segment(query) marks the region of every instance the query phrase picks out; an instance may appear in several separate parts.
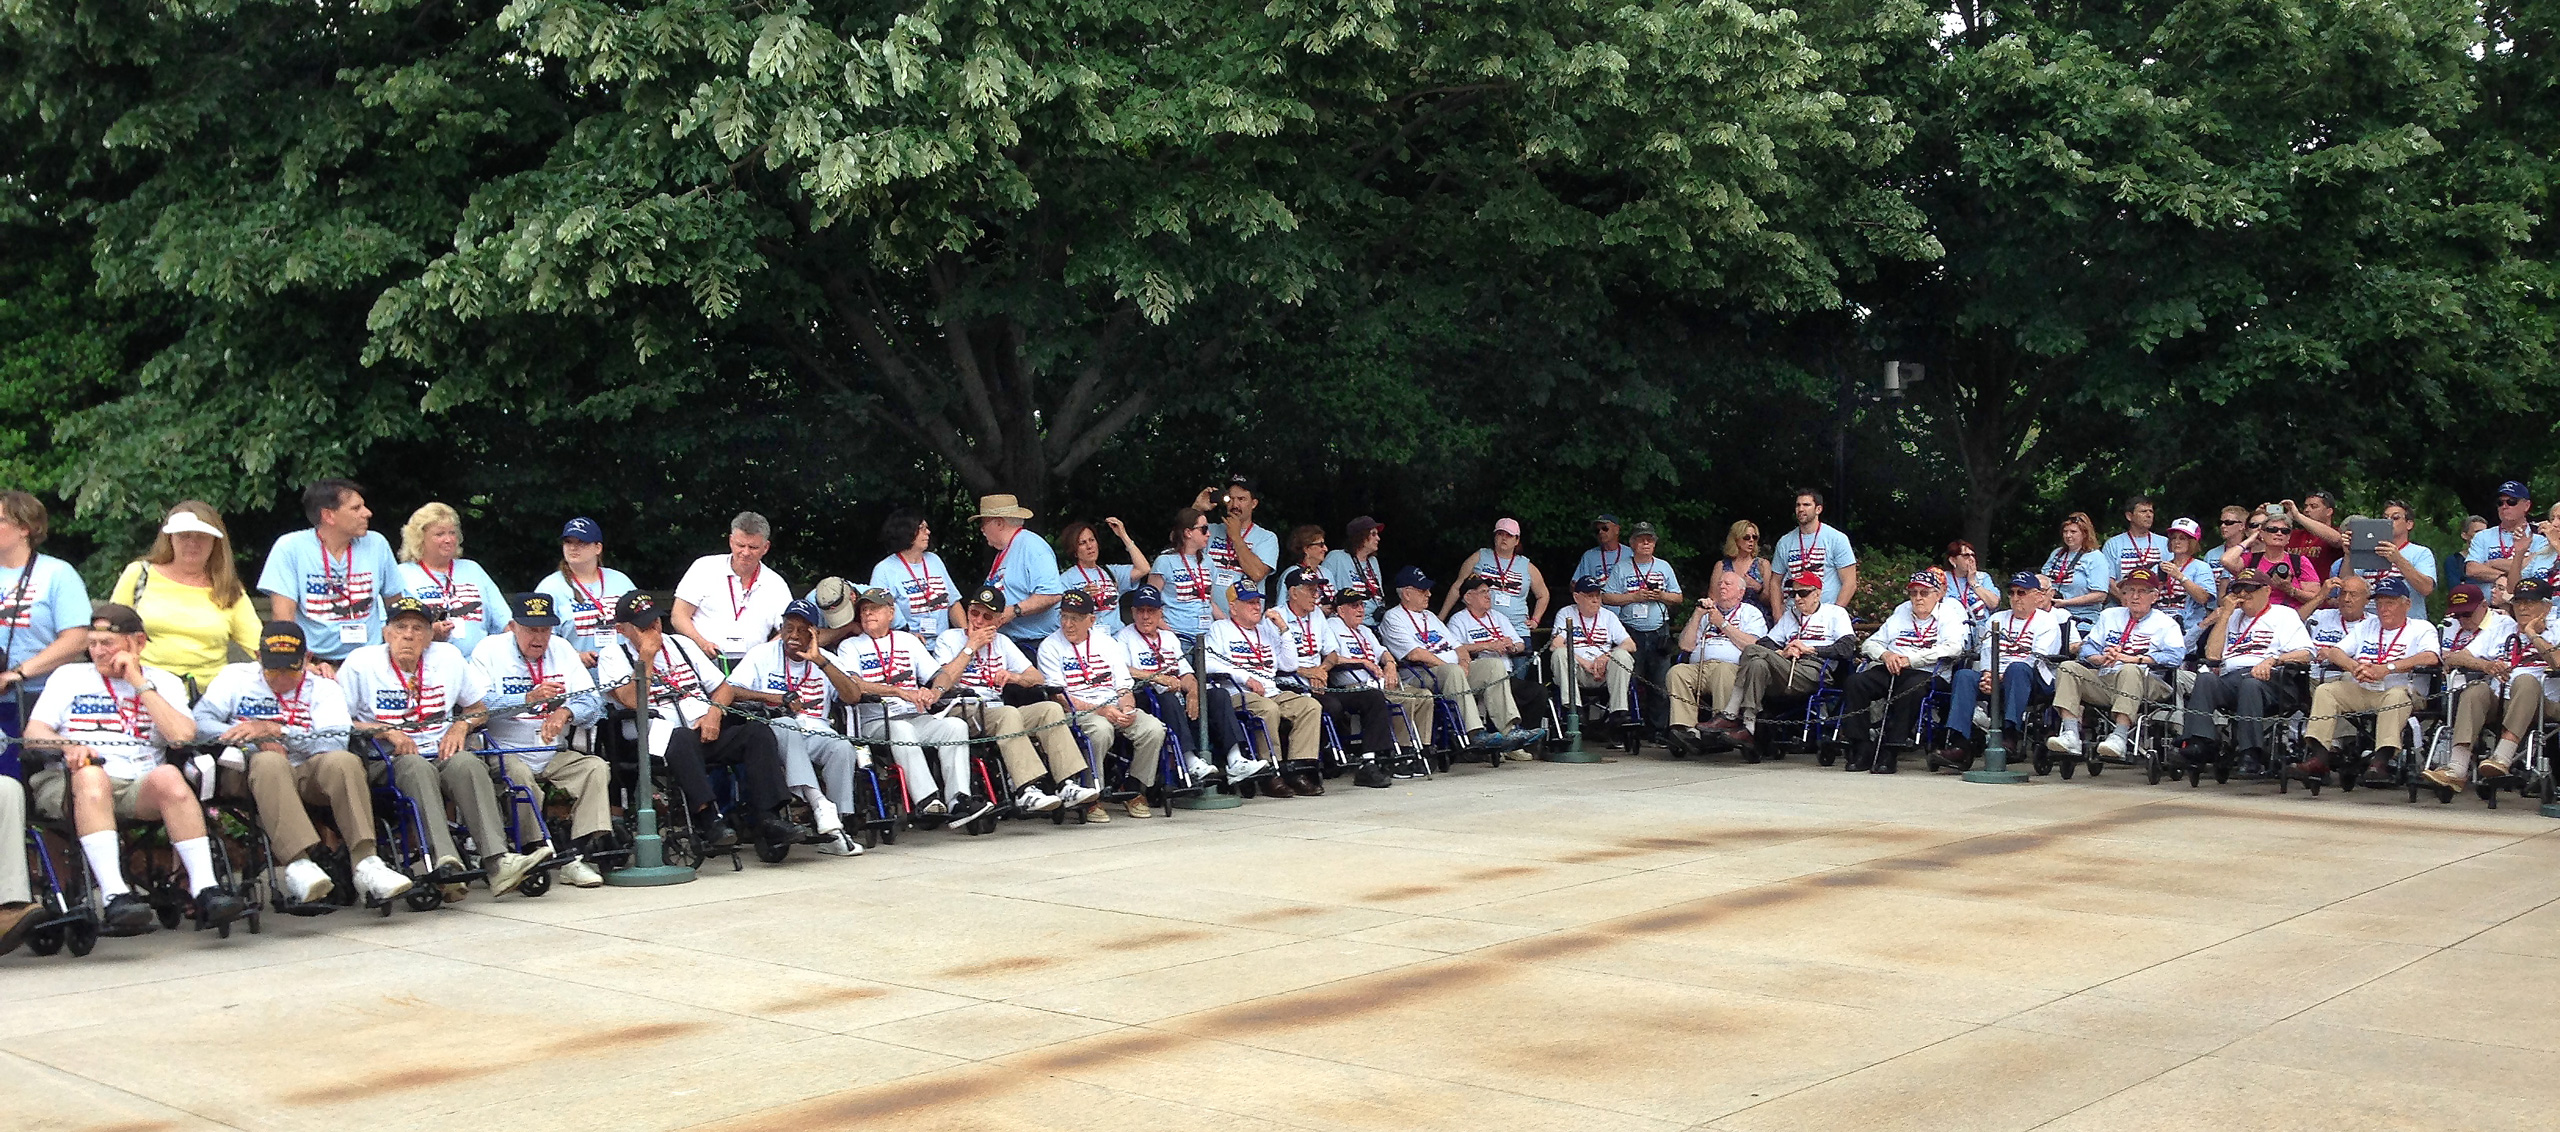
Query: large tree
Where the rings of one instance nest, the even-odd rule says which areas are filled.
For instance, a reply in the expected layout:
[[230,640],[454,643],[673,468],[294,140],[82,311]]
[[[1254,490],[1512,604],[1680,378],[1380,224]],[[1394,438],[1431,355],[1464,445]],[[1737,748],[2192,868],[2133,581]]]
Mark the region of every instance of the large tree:
[[[947,462],[967,489],[1044,499],[1133,423],[1157,411],[1216,410],[1252,350],[1325,340],[1354,302],[1412,303],[1413,291],[1362,289],[1493,271],[1553,280],[1575,303],[1596,286],[1628,282],[1760,308],[1835,304],[1842,265],[1931,251],[1904,202],[1857,177],[1900,140],[1890,107],[1825,85],[1846,63],[1827,58],[1791,12],[1732,3],[1051,2],[841,0],[765,5],[519,0],[504,16],[529,49],[614,99],[578,120],[541,168],[498,180],[476,195],[450,251],[374,308],[375,355],[431,364],[462,397],[494,396],[517,380],[505,320],[537,316],[619,327],[631,353],[661,368],[703,365],[730,346],[797,377],[830,408],[869,414],[886,443],[915,442]],[[1915,37],[1926,17],[1908,3],[1860,13],[1857,37]]]

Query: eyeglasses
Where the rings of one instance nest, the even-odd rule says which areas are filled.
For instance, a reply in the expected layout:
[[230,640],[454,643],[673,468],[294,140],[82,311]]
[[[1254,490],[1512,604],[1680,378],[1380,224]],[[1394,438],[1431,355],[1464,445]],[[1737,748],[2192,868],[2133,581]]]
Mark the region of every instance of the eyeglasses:
[[1739,536],[1738,541],[1757,541],[1760,536],[1756,533],[1750,533]]
[[2283,527],[2270,526],[2262,528],[2263,533],[2278,535],[2289,535],[2291,532],[2291,528]]
[[2226,519],[2220,520],[2220,525],[2226,527],[2244,524],[2242,520]]
[[1194,531],[1206,531],[1211,528],[1207,523],[1203,522],[1188,529]]
[[1965,550],[1953,553],[1948,557],[1953,558],[1969,558],[1976,557],[1975,551]]

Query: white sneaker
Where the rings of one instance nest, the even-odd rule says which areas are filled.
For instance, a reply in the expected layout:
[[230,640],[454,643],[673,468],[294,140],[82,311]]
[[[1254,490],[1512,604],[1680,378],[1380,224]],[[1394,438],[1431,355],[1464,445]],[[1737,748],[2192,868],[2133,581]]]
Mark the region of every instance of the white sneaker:
[[1016,809],[1024,813],[1044,813],[1059,808],[1061,801],[1058,797],[1050,795],[1035,786],[1025,786],[1018,792],[1015,802]]
[[1098,789],[1075,782],[1069,782],[1063,786],[1060,792],[1060,799],[1063,806],[1071,809],[1086,806],[1099,797],[1101,793]]
[[948,808],[942,799],[937,797],[928,799],[915,809],[916,814],[936,816],[948,813]]
[[2067,754],[2075,753],[2078,745],[2078,736],[2074,734],[2058,734],[2047,738],[2046,745],[2048,751]]
[[2119,760],[2125,758],[2126,744],[2121,735],[2111,734],[2097,743],[2097,751],[2104,758]]
[[552,847],[545,843],[530,853],[510,853],[499,855],[496,865],[489,873],[488,881],[492,897],[503,896],[515,890],[532,871],[553,856]]
[[386,902],[400,896],[415,885],[412,879],[391,868],[376,856],[369,855],[356,863],[353,872],[353,880],[361,896],[369,903]]
[[282,881],[289,897],[293,903],[313,903],[326,898],[334,890],[334,880],[317,864],[306,857],[292,862],[282,870]]
[[604,883],[601,874],[591,865],[584,860],[570,862],[561,866],[557,871],[557,878],[561,883],[580,888],[592,888],[599,887]]
[[1187,769],[1191,778],[1195,780],[1203,779],[1214,776],[1216,772],[1216,766],[1207,760],[1196,755],[1190,755],[1187,762]]
[[1226,768],[1226,776],[1230,782],[1236,782],[1251,778],[1262,773],[1269,768],[1269,762],[1259,759],[1246,759],[1238,755],[1231,755]]
[[864,851],[863,845],[853,840],[845,831],[839,829],[824,837],[816,845],[817,851],[824,855],[844,857],[860,856]]

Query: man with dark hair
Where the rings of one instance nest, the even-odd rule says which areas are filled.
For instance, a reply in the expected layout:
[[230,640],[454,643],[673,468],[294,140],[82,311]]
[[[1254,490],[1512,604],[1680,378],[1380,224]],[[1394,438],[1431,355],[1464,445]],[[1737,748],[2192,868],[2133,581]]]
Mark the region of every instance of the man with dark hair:
[[1253,517],[1259,502],[1258,485],[1243,475],[1230,476],[1223,490],[1223,511],[1212,505],[1219,502],[1211,489],[1204,489],[1193,506],[1218,520],[1212,527],[1206,554],[1217,570],[1217,589],[1222,591],[1240,578],[1259,588],[1281,556],[1277,534],[1256,524]]
[[1810,571],[1823,577],[1822,602],[1845,607],[1858,589],[1857,556],[1846,534],[1822,523],[1823,495],[1812,487],[1802,487],[1795,490],[1793,511],[1796,527],[1778,539],[1773,548],[1774,565],[1782,575],[1791,577]]
[[358,648],[379,642],[384,621],[382,599],[407,593],[397,559],[386,538],[368,528],[371,514],[360,485],[342,478],[317,481],[303,493],[303,507],[312,527],[278,537],[266,559],[257,587],[269,595],[271,619],[296,621],[306,635],[312,661],[323,676],[335,677],[337,665]]
[[2138,567],[2165,562],[2169,556],[2167,539],[2154,531],[2157,515],[2155,500],[2148,496],[2137,495],[2126,502],[2127,529],[2109,538],[2101,547],[2101,556],[2112,566],[2110,592],[2118,603],[2123,603],[2121,580]]

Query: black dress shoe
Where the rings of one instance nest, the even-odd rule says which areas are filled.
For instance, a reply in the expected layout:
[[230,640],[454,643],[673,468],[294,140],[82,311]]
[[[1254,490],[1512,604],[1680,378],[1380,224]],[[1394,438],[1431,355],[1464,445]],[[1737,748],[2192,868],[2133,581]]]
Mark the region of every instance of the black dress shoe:
[[1870,772],[1876,774],[1894,774],[1898,772],[1898,764],[1899,752],[1889,748],[1876,758]]
[[1295,793],[1308,796],[1322,796],[1326,791],[1320,774],[1312,771],[1298,773],[1290,783]]
[[725,819],[715,815],[697,822],[697,832],[706,846],[715,849],[727,849],[735,847],[739,841],[739,835]]
[[248,902],[221,886],[216,886],[195,895],[192,899],[194,921],[198,930],[222,926],[238,920],[248,912]]
[[118,937],[135,936],[147,933],[157,929],[156,915],[145,899],[137,893],[125,892],[109,898],[103,911],[101,935]]
[[1389,788],[1392,783],[1392,777],[1379,760],[1373,758],[1362,763],[1354,773],[1354,784],[1359,787],[1368,788]]

